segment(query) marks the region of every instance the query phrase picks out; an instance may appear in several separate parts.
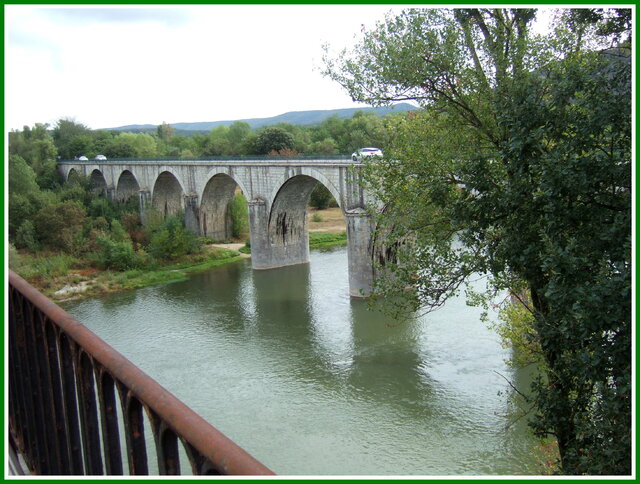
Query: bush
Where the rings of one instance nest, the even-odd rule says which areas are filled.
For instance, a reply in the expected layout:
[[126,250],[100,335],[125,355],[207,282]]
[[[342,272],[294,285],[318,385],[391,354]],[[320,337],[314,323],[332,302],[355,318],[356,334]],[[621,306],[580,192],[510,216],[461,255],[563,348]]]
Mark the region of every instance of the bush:
[[[513,349],[511,359],[506,363],[515,368],[522,368],[532,364],[542,364],[544,360],[540,343],[539,338],[534,328],[535,321],[533,313],[521,302],[512,296],[510,300],[499,312],[499,318],[500,322],[496,323],[491,326],[502,339],[502,343],[503,347]],[[530,297],[528,292],[521,295],[522,300],[531,306]]]
[[116,217],[116,210],[112,203],[106,198],[102,197],[93,200],[89,203],[88,214],[91,218],[103,217],[109,222]]
[[47,247],[55,250],[70,251],[74,249],[74,241],[78,233],[82,231],[83,225],[86,219],[85,210],[78,202],[69,201],[46,206],[39,210],[34,219],[36,233],[40,234],[41,242]]
[[201,250],[202,246],[201,242],[198,237],[189,231],[181,220],[176,217],[168,217],[162,229],[158,232],[152,235],[149,247],[149,251],[152,256],[164,260],[173,260],[188,254],[192,254]]
[[39,250],[40,246],[35,233],[35,229],[33,223],[29,220],[24,220],[16,232],[15,241],[16,247],[20,248],[24,248],[34,253]]
[[9,244],[8,251],[8,258],[9,268],[17,273],[23,265],[23,261],[21,256],[16,248],[13,244]]
[[139,268],[143,266],[145,261],[143,257],[138,256],[134,250],[129,240],[119,241],[114,240],[107,235],[102,234],[97,236],[96,241],[97,249],[94,253],[92,258],[94,263],[102,269],[111,269],[119,271],[124,271]]

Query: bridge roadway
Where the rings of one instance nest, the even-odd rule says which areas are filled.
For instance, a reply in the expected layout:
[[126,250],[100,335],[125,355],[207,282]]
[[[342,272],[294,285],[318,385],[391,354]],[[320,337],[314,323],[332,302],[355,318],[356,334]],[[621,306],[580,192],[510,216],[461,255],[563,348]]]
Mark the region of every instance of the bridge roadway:
[[295,158],[282,160],[268,159],[156,160],[80,160],[58,161],[58,168],[65,181],[76,174],[89,178],[95,187],[112,200],[125,201],[137,196],[142,218],[151,209],[166,215],[184,214],[185,225],[196,234],[222,240],[230,238],[231,228],[227,215],[227,207],[239,187],[248,201],[250,237],[253,269],[267,269],[309,262],[308,229],[306,225],[306,209],[311,192],[319,182],[331,192],[345,216],[347,230],[350,295],[356,297],[365,296],[370,292],[374,274],[373,263],[373,225],[365,207],[375,202],[359,182],[361,164],[348,159],[311,159]]

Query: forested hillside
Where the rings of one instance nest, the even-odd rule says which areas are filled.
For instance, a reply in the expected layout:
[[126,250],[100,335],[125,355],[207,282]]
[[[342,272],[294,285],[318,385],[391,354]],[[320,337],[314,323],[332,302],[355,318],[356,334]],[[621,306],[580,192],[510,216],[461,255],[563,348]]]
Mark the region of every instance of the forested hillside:
[[[319,125],[328,118],[337,116],[340,120],[353,117],[358,111],[367,114],[374,114],[379,116],[416,110],[416,107],[408,103],[400,103],[395,105],[370,108],[354,108],[327,110],[312,110],[288,112],[280,115],[264,118],[254,118],[235,120],[228,120],[208,122],[186,122],[170,123],[176,134],[190,135],[197,133],[205,133],[219,126],[229,126],[238,121],[246,122],[253,130],[266,126],[282,123],[304,126],[310,126]],[[134,124],[108,129],[130,132],[155,132],[157,125],[147,124]]]
[[9,149],[11,155],[19,155],[43,177],[42,167],[52,165],[56,159],[66,160],[81,156],[92,158],[99,154],[104,155],[108,158],[147,158],[168,157],[182,159],[217,156],[262,155],[274,154],[297,155],[326,155],[349,154],[361,147],[374,146],[383,148],[391,141],[394,119],[408,116],[406,112],[380,117],[373,113],[358,111],[350,118],[342,119],[336,115],[329,117],[316,126],[304,126],[287,123],[279,123],[253,130],[247,122],[237,121],[229,126],[221,125],[208,132],[186,136],[178,134],[171,125],[164,123],[149,133],[135,133],[110,130],[92,130],[80,123],[62,118],[53,126],[39,124],[9,133]]

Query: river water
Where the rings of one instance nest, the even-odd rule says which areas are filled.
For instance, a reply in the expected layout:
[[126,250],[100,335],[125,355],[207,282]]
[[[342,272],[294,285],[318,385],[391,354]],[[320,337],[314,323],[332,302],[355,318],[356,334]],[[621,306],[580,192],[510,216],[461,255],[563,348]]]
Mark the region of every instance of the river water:
[[528,375],[512,371],[503,363],[508,354],[500,345],[498,337],[479,320],[480,309],[467,306],[462,296],[432,314],[398,322],[370,309],[366,301],[349,299],[346,250],[342,248],[328,251],[312,251],[310,264],[254,272],[246,259],[192,276],[188,281],[140,289],[67,304],[65,309],[262,463],[280,475],[512,475],[537,473],[534,439],[529,435],[523,418],[512,425],[514,405],[509,398],[512,390],[507,381],[526,388]]

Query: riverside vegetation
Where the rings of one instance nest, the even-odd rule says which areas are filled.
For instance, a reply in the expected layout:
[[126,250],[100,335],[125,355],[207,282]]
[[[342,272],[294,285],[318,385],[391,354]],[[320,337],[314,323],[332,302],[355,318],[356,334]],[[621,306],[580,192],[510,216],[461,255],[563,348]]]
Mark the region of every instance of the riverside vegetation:
[[491,290],[510,293],[518,311],[502,312],[509,325],[499,331],[515,345],[529,345],[529,351],[520,353],[521,362],[538,361],[541,372],[530,389],[522,389],[535,435],[557,441],[559,473],[577,475],[624,475],[633,473],[632,234],[632,12],[629,8],[557,9],[546,33],[535,32],[536,9],[407,9],[364,33],[360,42],[337,56],[326,55],[326,74],[343,86],[354,100],[374,105],[411,100],[424,109],[396,121],[394,140],[379,163],[365,163],[364,176],[370,189],[385,207],[375,222],[384,232],[391,257],[403,261],[377,277],[375,291],[394,303],[392,310],[429,310],[439,307],[479,273],[488,275]]
[[[93,154],[97,150],[114,155],[154,156],[175,154],[175,146],[199,143],[200,149],[186,150],[183,154],[189,156],[195,151],[200,155],[209,155],[217,151],[207,148],[223,132],[237,141],[239,125],[218,128],[208,136],[190,137],[167,135],[168,126],[160,126],[157,135],[95,132],[73,121],[60,120],[52,131],[42,124],[11,132],[9,138],[9,266],[54,301],[58,301],[184,279],[190,273],[237,260],[241,254],[212,243],[247,241],[247,245],[241,252],[248,252],[248,212],[246,199],[239,191],[228,207],[228,217],[232,222],[231,241],[218,241],[196,236],[186,229],[181,216],[164,217],[153,210],[146,210],[141,218],[137,200],[119,203],[100,196],[87,178],[79,177],[66,181],[60,179],[56,170],[56,158],[74,153]],[[335,202],[326,188],[319,184],[309,201],[315,216],[311,221],[310,247],[315,248],[347,243],[343,220]],[[257,131],[241,131],[256,141],[271,145],[261,148],[282,153],[294,153],[291,136],[281,126]],[[381,126],[384,122],[374,116],[356,116],[355,120],[328,120],[325,127],[346,126],[350,123]],[[322,224],[323,217],[318,210],[330,213],[329,221],[339,214],[339,223]],[[258,149],[248,140],[244,148]],[[146,152],[140,147],[156,147]]]

